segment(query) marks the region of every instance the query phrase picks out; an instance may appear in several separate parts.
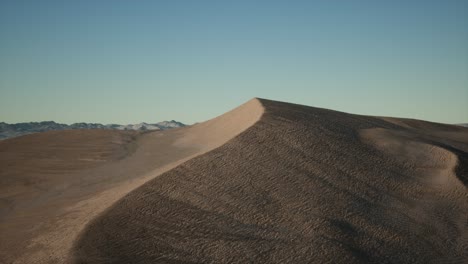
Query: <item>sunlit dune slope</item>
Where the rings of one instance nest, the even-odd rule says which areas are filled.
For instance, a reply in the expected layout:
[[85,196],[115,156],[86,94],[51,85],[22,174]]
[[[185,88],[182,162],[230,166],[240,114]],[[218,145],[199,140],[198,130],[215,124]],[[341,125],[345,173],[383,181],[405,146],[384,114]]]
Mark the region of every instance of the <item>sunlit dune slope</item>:
[[468,160],[468,129],[460,127],[413,120],[359,116],[323,109],[259,99],[264,109],[260,120],[223,145],[187,161],[131,192],[90,223],[75,243],[72,258],[75,263],[464,263],[468,258],[468,200],[466,184]]
[[61,131],[41,133],[0,141],[0,263],[64,263],[75,239],[87,223],[112,204],[140,185],[183,162],[222,145],[255,123],[263,113],[263,108],[258,100],[251,100],[243,105],[214,119],[190,127],[145,133],[103,130]]

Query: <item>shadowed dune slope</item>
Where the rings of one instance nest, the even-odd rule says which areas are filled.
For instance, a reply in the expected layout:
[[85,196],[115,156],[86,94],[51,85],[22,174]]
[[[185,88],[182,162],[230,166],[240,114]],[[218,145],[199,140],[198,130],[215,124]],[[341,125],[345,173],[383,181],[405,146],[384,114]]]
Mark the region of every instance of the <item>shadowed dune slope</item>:
[[90,223],[74,246],[73,259],[75,263],[367,263],[464,263],[468,258],[467,246],[468,230],[467,225],[468,207],[466,186],[468,147],[468,129],[422,121],[360,116],[333,111],[260,99],[265,111],[258,122],[222,146],[188,161],[152,180],[127,195]]

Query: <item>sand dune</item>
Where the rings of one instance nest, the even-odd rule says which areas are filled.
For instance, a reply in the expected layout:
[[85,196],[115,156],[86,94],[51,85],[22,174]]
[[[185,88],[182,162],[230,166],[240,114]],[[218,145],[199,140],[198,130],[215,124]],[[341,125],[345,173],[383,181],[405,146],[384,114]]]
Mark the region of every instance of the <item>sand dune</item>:
[[256,122],[262,114],[263,108],[257,100],[253,100],[232,111],[209,121],[189,127],[141,134],[133,132],[101,130],[57,131],[36,134],[0,141],[0,263],[64,263],[75,239],[89,221],[126,194],[147,181],[189,159],[220,146]]
[[[468,130],[464,128],[414,120],[360,116],[328,110],[259,99],[254,101],[265,108],[261,118],[246,129],[236,130],[239,134],[217,148],[189,160],[129,193],[89,224],[74,245],[72,260],[76,263],[465,263],[468,258],[468,205],[466,184],[468,161]],[[208,124],[200,124],[197,133],[201,138],[189,134],[175,145],[205,139]],[[221,135],[236,128],[222,126],[207,138],[229,138]],[[241,108],[228,120],[244,120],[252,112]]]
[[323,109],[259,99],[255,99],[219,117],[190,127],[142,134],[113,131],[64,131],[36,134],[0,142],[0,262],[13,263],[337,263],[465,263],[468,258],[468,195],[466,187],[468,175],[468,128],[415,120],[354,115]]

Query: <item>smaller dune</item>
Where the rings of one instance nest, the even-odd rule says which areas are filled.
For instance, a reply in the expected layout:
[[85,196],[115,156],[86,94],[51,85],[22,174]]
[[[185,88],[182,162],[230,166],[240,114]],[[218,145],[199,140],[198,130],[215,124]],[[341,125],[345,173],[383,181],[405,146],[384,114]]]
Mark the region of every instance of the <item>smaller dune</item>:
[[456,185],[459,187],[463,185],[457,178],[455,171],[458,161],[457,155],[442,147],[425,142],[419,139],[418,135],[404,131],[397,131],[377,128],[375,129],[364,130],[361,134],[364,140],[371,143],[378,149],[401,163],[402,166],[406,166],[415,170],[414,179],[429,183],[430,182],[441,187],[451,184]]
[[[135,150],[135,139],[139,136],[136,132],[101,130],[66,130],[64,131],[52,131],[28,135],[0,141],[0,260],[9,263],[25,253],[36,251],[33,249],[25,251],[26,246],[32,242],[28,241],[43,230],[51,228],[47,223],[55,217],[63,217],[61,209],[70,205],[77,198],[101,189],[91,185],[99,181],[99,176],[87,181],[89,185],[81,184],[85,177],[79,177],[80,172],[94,170],[106,164],[119,161],[132,154]],[[74,192],[81,189],[82,194],[78,195]]]
[[101,130],[68,130],[64,131],[52,131],[24,136],[0,141],[0,163],[2,168],[0,172],[0,185],[2,200],[19,200],[23,197],[33,196],[42,189],[52,188],[60,182],[64,182],[72,180],[63,177],[72,172],[97,167],[105,163],[121,159],[132,153],[135,149],[134,140],[137,135],[136,132]]

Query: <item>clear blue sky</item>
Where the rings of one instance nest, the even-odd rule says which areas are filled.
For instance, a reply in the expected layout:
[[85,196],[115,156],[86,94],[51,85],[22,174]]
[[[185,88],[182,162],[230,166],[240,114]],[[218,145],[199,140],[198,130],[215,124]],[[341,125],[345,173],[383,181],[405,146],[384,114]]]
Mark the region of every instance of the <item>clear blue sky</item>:
[[361,114],[409,117],[448,123],[468,122],[468,0],[394,0],[342,1],[334,0],[312,1],[192,1],[141,1],[113,0],[47,1],[1,0],[0,5],[0,121],[14,122],[50,120],[67,123],[80,122],[122,123],[151,122],[170,119],[191,123],[212,118],[254,97],[262,97]]

